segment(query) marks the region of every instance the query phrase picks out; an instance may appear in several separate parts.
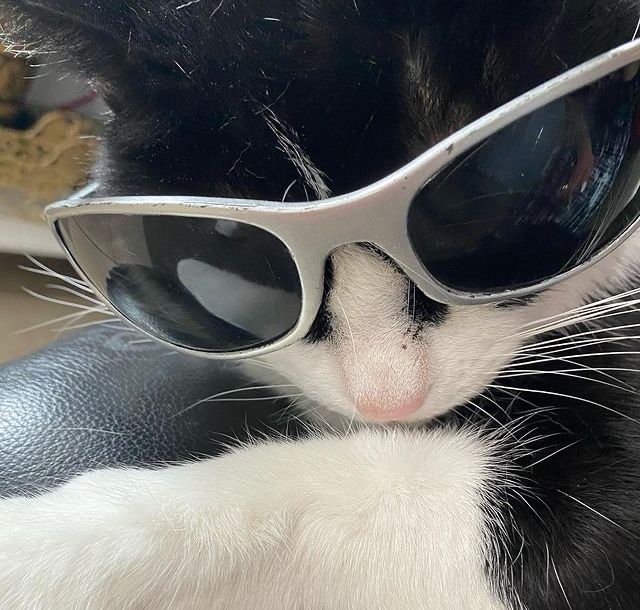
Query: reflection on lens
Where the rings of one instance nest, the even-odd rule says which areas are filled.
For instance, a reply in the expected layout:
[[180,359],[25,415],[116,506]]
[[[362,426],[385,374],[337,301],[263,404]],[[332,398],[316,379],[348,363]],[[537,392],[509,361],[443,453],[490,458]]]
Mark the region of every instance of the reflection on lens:
[[500,292],[534,285],[573,268],[590,259],[624,232],[638,216],[640,200],[637,194],[640,183],[640,125],[638,107],[640,78],[635,67],[618,71],[577,92],[551,103],[506,127],[454,161],[425,186],[412,203],[408,220],[408,234],[415,250],[425,267],[435,279],[452,290],[474,294]]
[[265,345],[289,333],[297,323],[301,309],[301,288],[297,268],[287,247],[272,234],[249,224],[206,218],[109,214],[90,214],[58,220],[57,227],[67,247],[80,267],[121,314],[142,329],[161,339],[189,349],[212,352],[235,352]]

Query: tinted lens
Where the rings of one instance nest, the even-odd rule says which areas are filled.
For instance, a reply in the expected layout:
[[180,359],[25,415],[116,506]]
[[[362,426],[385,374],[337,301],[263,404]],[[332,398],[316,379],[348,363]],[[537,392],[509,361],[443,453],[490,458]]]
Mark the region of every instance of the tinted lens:
[[640,125],[638,107],[640,84],[637,66],[630,66],[598,81],[592,85],[547,105],[498,132],[453,162],[423,188],[412,204],[408,220],[408,234],[416,252],[431,275],[448,288],[465,293],[492,293],[531,286],[571,269],[590,259],[619,236],[638,217],[640,201],[638,190],[640,183]]
[[252,225],[225,220],[202,218],[108,214],[90,214],[57,221],[58,230],[78,265],[121,314],[139,327],[157,337],[183,347],[210,352],[233,352],[262,346],[288,333],[297,323],[301,309],[301,289],[298,271],[287,247],[273,235]]

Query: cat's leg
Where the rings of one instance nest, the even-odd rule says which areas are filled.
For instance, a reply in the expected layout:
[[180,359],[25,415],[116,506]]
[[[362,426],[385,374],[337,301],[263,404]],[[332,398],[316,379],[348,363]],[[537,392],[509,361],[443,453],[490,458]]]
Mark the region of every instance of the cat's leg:
[[269,443],[248,447],[220,458],[157,470],[112,470],[89,473],[42,497],[0,501],[0,608],[189,608],[275,608],[373,608],[490,609],[503,608],[493,593],[487,574],[489,546],[483,504],[492,483],[492,457],[480,440],[462,432],[387,432],[361,431],[346,438],[322,437],[299,442]]

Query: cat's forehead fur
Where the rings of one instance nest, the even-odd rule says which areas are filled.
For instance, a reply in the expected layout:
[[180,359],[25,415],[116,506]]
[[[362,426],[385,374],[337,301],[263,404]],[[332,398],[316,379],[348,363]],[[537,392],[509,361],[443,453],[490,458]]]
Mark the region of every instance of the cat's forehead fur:
[[305,199],[349,191],[385,175],[465,123],[574,64],[630,37],[635,27],[635,2],[619,2],[613,12],[610,2],[567,0],[414,0],[398,3],[375,0],[252,0],[246,3],[229,0],[115,0],[99,3],[90,0],[23,1],[28,20],[21,19],[25,31],[37,24],[56,49],[67,50],[94,76],[116,114],[107,140],[111,155],[104,178],[112,193],[144,193],[233,194],[270,199]]

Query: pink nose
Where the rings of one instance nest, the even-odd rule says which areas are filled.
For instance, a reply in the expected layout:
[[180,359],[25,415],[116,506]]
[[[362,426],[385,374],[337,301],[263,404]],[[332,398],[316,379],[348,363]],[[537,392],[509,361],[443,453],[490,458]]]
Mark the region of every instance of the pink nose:
[[367,419],[380,422],[402,421],[419,410],[424,403],[427,393],[427,387],[413,394],[401,397],[394,397],[391,394],[387,395],[383,393],[379,396],[375,397],[364,397],[356,401],[356,406],[359,412]]

